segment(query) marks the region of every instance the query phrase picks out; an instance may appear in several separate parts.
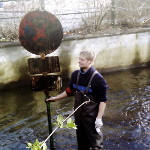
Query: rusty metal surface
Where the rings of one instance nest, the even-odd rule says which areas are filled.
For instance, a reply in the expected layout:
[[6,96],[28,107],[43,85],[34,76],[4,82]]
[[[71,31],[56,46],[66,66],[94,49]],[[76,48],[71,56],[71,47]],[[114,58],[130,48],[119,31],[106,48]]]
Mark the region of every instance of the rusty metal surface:
[[46,76],[44,75],[40,76],[32,75],[31,78],[31,83],[32,91],[46,91],[44,90],[51,91],[60,91],[62,87],[62,79],[60,75],[46,75]]
[[41,53],[48,54],[52,52],[57,49],[60,45],[63,38],[63,32],[61,24],[59,20],[52,14],[46,11],[33,11],[28,13],[27,13],[22,20],[19,27],[19,39],[21,43],[22,46],[30,52],[37,55],[40,55]]

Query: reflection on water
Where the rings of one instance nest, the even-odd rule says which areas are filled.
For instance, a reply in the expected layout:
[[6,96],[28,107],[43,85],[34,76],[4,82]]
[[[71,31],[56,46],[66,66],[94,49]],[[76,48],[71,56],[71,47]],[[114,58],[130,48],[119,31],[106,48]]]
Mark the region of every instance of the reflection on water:
[[108,96],[109,97],[109,101],[106,114],[105,115],[105,126],[104,130],[105,138],[105,144],[108,149],[131,149],[146,150],[150,147],[149,142],[150,144],[149,130],[150,124],[149,119],[150,121],[149,115],[150,117],[150,72],[149,68],[144,68],[146,69],[136,69],[110,74],[105,77],[108,82],[110,89]]
[[[127,70],[125,71],[111,73],[103,75],[107,81],[109,88],[108,96],[109,100],[107,104],[107,107],[103,121],[104,123],[103,130],[104,142],[103,140],[105,149],[112,150],[146,150],[150,148],[150,138],[149,134],[150,120],[150,71],[148,67],[147,68]],[[43,92],[33,93],[31,92],[30,88],[16,88],[4,91],[0,91],[0,150],[25,149],[27,141],[33,142],[37,138],[41,141],[45,140],[48,134],[46,107],[44,100],[45,96]],[[75,130],[71,129],[58,129],[54,136],[54,143],[56,150],[77,150],[76,141]],[[66,98],[68,99],[61,100],[51,104],[52,122],[56,119],[57,115],[61,113],[62,115],[67,116],[73,111],[73,98]],[[52,92],[49,94],[54,95],[58,94],[58,92]],[[64,81],[64,88],[68,83],[68,81]]]

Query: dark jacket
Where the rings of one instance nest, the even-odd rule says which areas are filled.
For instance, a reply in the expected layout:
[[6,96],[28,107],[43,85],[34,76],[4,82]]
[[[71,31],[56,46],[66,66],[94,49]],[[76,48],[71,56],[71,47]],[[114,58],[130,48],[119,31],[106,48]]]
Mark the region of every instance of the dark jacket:
[[[91,76],[96,69],[93,67],[91,67],[87,72],[83,73],[82,70],[77,70],[72,73],[71,78],[69,89],[68,87],[66,90],[68,96],[72,96],[75,91],[85,91],[89,82],[89,81],[91,77]],[[108,87],[105,80],[104,79],[100,73],[98,72],[94,77],[92,81],[89,89],[88,94],[92,95],[94,97],[94,101],[98,103],[101,102],[106,102],[107,100],[106,94]],[[80,71],[80,75],[78,83],[78,87],[77,84],[77,76],[79,71]]]

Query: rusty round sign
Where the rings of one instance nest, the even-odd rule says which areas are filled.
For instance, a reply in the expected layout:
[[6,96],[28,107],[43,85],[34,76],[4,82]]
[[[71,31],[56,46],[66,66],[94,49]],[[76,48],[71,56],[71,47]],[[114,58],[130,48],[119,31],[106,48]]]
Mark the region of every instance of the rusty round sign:
[[41,53],[48,54],[52,52],[57,49],[60,45],[63,38],[63,32],[61,24],[59,20],[52,14],[46,11],[33,11],[28,13],[27,13],[22,20],[19,27],[19,39],[21,43],[22,46],[30,52],[37,55],[40,55]]

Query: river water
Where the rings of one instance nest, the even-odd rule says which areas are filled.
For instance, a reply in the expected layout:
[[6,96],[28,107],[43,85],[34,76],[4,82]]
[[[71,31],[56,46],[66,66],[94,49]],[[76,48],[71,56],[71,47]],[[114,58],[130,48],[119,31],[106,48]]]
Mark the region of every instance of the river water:
[[[107,82],[109,86],[107,108],[103,120],[104,125],[102,129],[103,137],[103,141],[105,149],[110,150],[146,150],[150,149],[150,81],[150,66],[145,68],[139,68],[104,74],[103,75]],[[48,135],[48,128],[46,108],[45,101],[45,96],[43,92],[37,92],[33,93],[29,87],[21,87],[17,88],[9,89],[0,91],[0,150],[25,150],[27,142],[33,142],[36,138],[42,141],[46,139]],[[54,145],[57,150],[77,150],[76,137],[74,129],[58,129],[54,134]],[[52,103],[51,104],[51,108],[52,122],[54,122],[58,114],[62,114],[66,118],[73,110],[73,105],[74,101],[73,97],[71,97]],[[63,82],[64,89],[69,82],[69,79]],[[49,92],[52,96],[61,92]],[[48,141],[46,145],[49,145]]]

